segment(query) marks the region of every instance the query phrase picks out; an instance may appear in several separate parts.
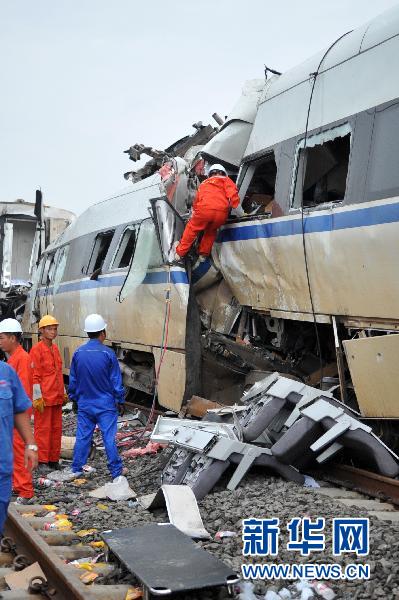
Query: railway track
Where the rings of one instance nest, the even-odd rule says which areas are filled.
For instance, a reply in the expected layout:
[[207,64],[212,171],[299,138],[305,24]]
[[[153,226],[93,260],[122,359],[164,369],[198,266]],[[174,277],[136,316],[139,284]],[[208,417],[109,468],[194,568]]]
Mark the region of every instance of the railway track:
[[380,499],[392,503],[399,511],[399,480],[387,477],[362,469],[346,465],[332,465],[327,472],[323,473],[323,479],[346,488],[355,490],[365,495]]
[[[81,578],[87,572],[72,566],[71,561],[88,557],[95,557],[98,552],[73,531],[52,529],[51,524],[56,522],[55,516],[49,516],[49,508],[45,505],[30,505],[22,506],[11,504],[5,531],[8,540],[3,541],[0,551],[0,598],[4,600],[25,600],[32,599],[34,593],[36,597],[53,598],[57,600],[125,600],[130,589],[130,585],[116,584],[105,584],[107,576],[113,572],[116,566],[111,563],[93,564],[93,572],[104,579],[92,585],[86,585]],[[331,465],[328,471],[318,476],[334,486],[330,488],[320,488],[314,492],[324,494],[348,506],[356,506],[368,510],[369,514],[385,520],[399,521],[399,481],[346,465]],[[46,577],[45,581],[36,578],[31,581],[31,592],[18,590],[8,590],[4,578],[15,571],[38,561]],[[369,500],[370,496],[379,500]]]
[[[85,572],[66,562],[81,558],[95,556],[96,552],[91,546],[82,544],[79,537],[74,531],[45,530],[45,525],[55,522],[54,518],[43,516],[50,511],[43,506],[39,505],[28,505],[24,506],[10,505],[5,530],[6,539],[2,544],[2,550],[0,554],[0,598],[7,600],[31,600],[34,593],[37,597],[52,598],[59,600],[124,600],[129,590],[129,585],[85,585],[80,578]],[[31,580],[31,592],[19,590],[6,590],[5,577],[15,571],[38,561],[46,577],[46,582],[39,578]],[[107,564],[97,567],[93,565],[93,572],[106,577],[113,569],[115,565]]]
[[[387,477],[365,470],[346,465],[332,464],[327,471],[317,471],[313,473],[315,478],[324,484],[319,488],[314,489],[315,492],[328,497],[346,506],[367,511],[369,517],[375,517],[383,521],[394,522],[399,522],[399,480]],[[326,482],[332,486],[326,486]]]

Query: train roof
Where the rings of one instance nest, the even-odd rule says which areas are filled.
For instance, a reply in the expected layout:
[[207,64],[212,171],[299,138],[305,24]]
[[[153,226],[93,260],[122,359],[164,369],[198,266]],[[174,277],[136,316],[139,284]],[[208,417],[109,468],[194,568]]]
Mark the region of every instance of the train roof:
[[82,213],[61,235],[51,247],[58,246],[94,231],[106,230],[108,228],[113,228],[124,223],[139,221],[149,217],[150,199],[164,195],[163,186],[159,172],[122,190],[108,198],[91,206]]
[[[22,199],[17,199],[16,201],[10,202],[0,202],[0,216],[9,216],[14,215],[30,217],[30,218],[35,219],[34,211],[35,205],[34,203],[28,202]],[[44,218],[59,219],[65,220],[71,222],[73,222],[76,217],[73,212],[55,207],[44,205]]]
[[[378,16],[364,25],[346,34],[331,46],[322,62],[316,82],[311,107],[308,131],[313,130],[399,97],[399,81],[397,77],[399,50],[399,5]],[[259,153],[277,143],[304,133],[312,85],[312,74],[316,72],[327,49],[324,49],[301,64],[276,77],[265,89],[260,101],[257,114],[244,157]]]

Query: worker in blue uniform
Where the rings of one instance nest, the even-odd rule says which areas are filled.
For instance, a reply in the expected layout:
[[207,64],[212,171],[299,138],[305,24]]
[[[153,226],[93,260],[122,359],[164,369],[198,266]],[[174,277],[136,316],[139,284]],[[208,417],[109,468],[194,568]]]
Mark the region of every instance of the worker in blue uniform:
[[25,391],[15,371],[4,362],[0,362],[0,536],[2,535],[12,488],[13,456],[13,431],[15,426],[25,444],[25,467],[30,470],[36,468],[38,463],[38,448],[35,442],[30,422],[29,410],[32,404]]
[[113,350],[103,344],[106,337],[106,324],[101,315],[91,314],[85,320],[84,330],[90,338],[88,342],[77,349],[73,355],[70,371],[68,391],[70,399],[77,403],[77,428],[72,467],[72,473],[76,475],[81,474],[83,467],[86,463],[90,452],[94,430],[97,424],[101,431],[107,457],[109,470],[114,480],[122,474],[123,465],[116,446],[117,419],[119,414],[124,414],[124,390],[119,363]]

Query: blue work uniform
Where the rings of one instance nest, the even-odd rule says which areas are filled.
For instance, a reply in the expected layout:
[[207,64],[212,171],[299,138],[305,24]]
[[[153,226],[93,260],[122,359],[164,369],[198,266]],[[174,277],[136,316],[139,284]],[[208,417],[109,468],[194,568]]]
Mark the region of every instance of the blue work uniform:
[[2,534],[12,490],[13,452],[13,441],[14,415],[20,413],[24,412],[31,407],[31,402],[23,388],[15,370],[4,362],[0,362],[0,535]]
[[122,474],[122,461],[118,453],[115,438],[117,430],[117,403],[124,403],[124,390],[120,368],[115,353],[97,339],[91,339],[74,353],[71,364],[68,391],[69,397],[77,403],[78,409],[77,428],[72,467],[73,472],[80,472],[87,461],[90,451],[94,430],[97,424],[101,431],[107,457],[109,470],[113,479]]

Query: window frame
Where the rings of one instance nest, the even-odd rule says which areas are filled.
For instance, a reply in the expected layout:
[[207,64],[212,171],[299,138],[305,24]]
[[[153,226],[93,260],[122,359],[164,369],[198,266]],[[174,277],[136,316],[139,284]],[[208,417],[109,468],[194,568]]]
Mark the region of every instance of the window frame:
[[[350,165],[353,143],[354,130],[349,120],[343,123],[325,127],[320,131],[310,134],[306,139],[306,146],[305,150],[326,144],[339,138],[343,138],[349,134],[349,148],[348,165],[344,197],[340,200],[323,202],[316,205],[308,206],[303,206],[303,189],[301,190],[302,196],[302,203],[298,206],[295,205],[296,190],[300,168],[301,156],[301,150],[303,150],[305,145],[305,137],[301,137],[296,141],[290,186],[289,191],[289,212],[297,212],[303,209],[309,211],[325,209],[332,206],[341,205],[347,201],[349,185]],[[331,135],[334,131],[337,135]],[[305,177],[306,175],[306,165],[305,163]],[[304,160],[307,158],[305,154]]]
[[[70,244],[66,243],[58,248],[56,252],[56,264],[54,270],[52,281],[50,282],[53,287],[53,294],[56,294],[62,282],[65,273],[69,255],[70,248]],[[66,254],[66,259],[63,271],[57,283],[57,290],[56,288],[55,277],[60,265],[61,260],[63,253]]]
[[[131,264],[134,257],[140,227],[140,223],[133,223],[126,226],[121,233],[117,246],[113,254],[112,258],[110,262],[110,270],[114,271],[118,271],[126,269],[129,269]],[[128,264],[126,266],[118,267],[114,264],[121,247],[125,234],[128,230],[133,231],[135,235],[134,247]],[[121,259],[123,257],[123,253],[122,255]]]
[[[116,229],[114,228],[103,231],[98,232],[95,236],[90,254],[90,257],[85,271],[86,275],[92,275],[96,270],[100,269],[102,270],[104,265],[112,243],[115,233]],[[92,267],[93,259],[97,241],[100,237],[104,237],[112,234],[106,251],[102,265],[96,268]],[[97,262],[99,251],[94,261]]]
[[[48,277],[50,269],[50,268],[54,262],[56,253],[56,251],[50,251],[45,254],[45,255],[43,263],[43,267],[41,271],[40,276],[39,287],[48,287],[50,282],[49,281]],[[43,281],[44,276],[45,280]]]

